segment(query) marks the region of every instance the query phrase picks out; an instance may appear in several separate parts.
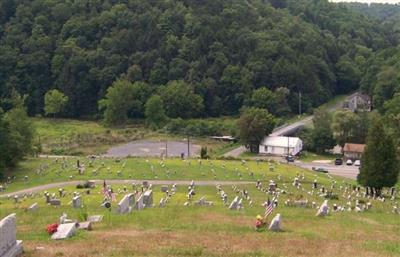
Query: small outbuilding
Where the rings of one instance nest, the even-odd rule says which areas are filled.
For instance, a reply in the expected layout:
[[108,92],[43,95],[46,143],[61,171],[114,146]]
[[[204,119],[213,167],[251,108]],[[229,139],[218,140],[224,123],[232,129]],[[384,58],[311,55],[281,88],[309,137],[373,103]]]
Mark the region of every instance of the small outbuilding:
[[259,146],[259,154],[274,155],[280,156],[285,155],[294,155],[292,156],[298,155],[301,151],[303,147],[303,143],[301,139],[297,137],[275,136],[268,136],[263,139]]
[[361,159],[362,153],[363,153],[365,148],[365,144],[358,144],[350,143],[346,143],[343,148],[343,153],[345,161],[346,160],[357,160]]

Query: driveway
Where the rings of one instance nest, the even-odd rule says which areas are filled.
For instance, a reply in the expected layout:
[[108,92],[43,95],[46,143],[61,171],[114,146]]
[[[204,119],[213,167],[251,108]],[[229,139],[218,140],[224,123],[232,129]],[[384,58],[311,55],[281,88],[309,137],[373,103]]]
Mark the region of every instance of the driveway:
[[[105,157],[126,157],[130,156],[141,157],[145,157],[149,156],[158,157],[167,155],[169,157],[180,157],[182,152],[186,157],[188,154],[188,141],[165,141],[139,140],[111,148],[106,152]],[[194,156],[199,154],[201,147],[198,145],[192,144],[189,140],[189,150],[190,156]]]

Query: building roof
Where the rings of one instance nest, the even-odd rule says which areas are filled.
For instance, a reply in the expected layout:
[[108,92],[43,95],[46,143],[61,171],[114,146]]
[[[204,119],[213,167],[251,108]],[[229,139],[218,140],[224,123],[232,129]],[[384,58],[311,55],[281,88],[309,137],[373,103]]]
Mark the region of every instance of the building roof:
[[300,138],[296,137],[275,136],[274,136],[267,136],[269,137],[265,137],[263,141],[262,140],[261,145],[275,146],[278,147],[289,147],[294,147],[300,142],[302,142]]
[[365,144],[360,144],[346,143],[344,146],[343,151],[346,152],[350,152],[363,153],[365,148]]

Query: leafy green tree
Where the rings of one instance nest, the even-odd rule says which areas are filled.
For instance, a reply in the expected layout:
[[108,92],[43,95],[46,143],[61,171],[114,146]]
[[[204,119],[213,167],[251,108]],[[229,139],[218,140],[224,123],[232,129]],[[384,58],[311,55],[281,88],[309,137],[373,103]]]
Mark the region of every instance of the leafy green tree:
[[49,115],[49,114],[53,114],[54,116],[62,111],[65,107],[68,101],[68,97],[66,96],[61,92],[56,89],[55,89],[48,91],[45,95],[45,105],[44,109],[46,114]]
[[379,196],[383,187],[393,187],[397,182],[399,174],[399,165],[396,156],[396,150],[392,138],[386,133],[381,119],[377,118],[373,120],[373,121],[368,134],[366,148],[362,156],[362,165],[360,169],[360,172],[357,178],[358,182],[363,185],[375,188]]
[[35,131],[33,126],[26,112],[24,103],[25,103],[26,96],[22,97],[15,91],[13,91],[10,101],[12,104],[12,108],[4,113],[0,107],[0,153],[1,151],[0,160],[0,173],[6,168],[15,166],[21,159],[32,152],[32,144]]
[[178,118],[176,117],[185,118],[190,118],[199,117],[202,113],[204,109],[203,100],[199,95],[195,94],[192,88],[187,84],[183,81],[172,81],[162,88],[160,89],[159,93],[163,101],[167,116],[173,118]]
[[166,121],[167,117],[165,113],[163,101],[159,95],[152,95],[147,101],[145,105],[145,112],[146,122],[151,128],[156,129],[160,128]]
[[104,122],[109,125],[117,125],[125,123],[129,117],[133,118],[142,117],[144,116],[144,105],[148,98],[151,93],[151,89],[146,83],[142,82],[136,82],[132,83],[125,79],[121,79],[114,82],[111,87],[108,88],[105,97],[99,101],[99,108],[103,110]]
[[268,110],[269,112],[274,113],[277,102],[276,99],[276,95],[270,90],[265,87],[262,87],[252,92],[251,101],[251,106]]
[[311,136],[312,144],[312,148],[318,153],[324,153],[326,150],[331,149],[336,145],[336,142],[331,128],[332,118],[331,114],[327,111],[323,110],[317,110],[314,114],[313,122],[314,126]]
[[271,133],[275,126],[276,122],[274,116],[270,114],[267,110],[253,107],[244,109],[238,121],[240,140],[245,146],[249,148],[251,152],[258,153],[259,149],[259,145],[263,138],[267,135]]
[[355,132],[354,132],[357,126],[358,120],[358,118],[356,114],[351,111],[347,110],[338,110],[333,114],[332,127],[334,137],[339,145],[342,147],[346,144],[345,143],[351,142],[351,140]]

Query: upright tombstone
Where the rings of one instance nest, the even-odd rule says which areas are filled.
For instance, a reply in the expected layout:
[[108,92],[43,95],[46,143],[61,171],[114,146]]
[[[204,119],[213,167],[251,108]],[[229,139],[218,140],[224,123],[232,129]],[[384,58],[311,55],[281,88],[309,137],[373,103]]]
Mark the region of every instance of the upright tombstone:
[[73,208],[81,208],[82,206],[82,200],[80,195],[78,195],[74,197],[72,202],[73,206]]
[[144,205],[143,200],[144,197],[142,193],[137,200],[135,205],[135,209],[137,210],[141,210],[144,209]]
[[278,213],[272,220],[270,224],[268,229],[271,231],[281,231],[281,215]]
[[168,186],[167,185],[163,185],[162,187],[161,185],[161,192],[165,192],[164,193],[168,191]]
[[231,203],[229,207],[229,209],[233,210],[237,210],[239,201],[239,197],[237,195]]
[[320,207],[316,215],[317,216],[322,217],[327,215],[328,213],[329,208],[328,205],[328,200],[325,200],[321,206]]
[[132,206],[134,206],[135,202],[135,198],[133,193],[125,195],[119,203],[117,212],[120,214],[130,213],[132,210]]
[[22,241],[18,240],[16,240],[16,214],[14,213],[15,214],[11,214],[0,221],[0,256],[3,257],[13,257],[20,256],[22,253]]
[[153,203],[153,195],[152,190],[147,190],[143,195],[143,199],[144,207],[147,208],[152,207]]

